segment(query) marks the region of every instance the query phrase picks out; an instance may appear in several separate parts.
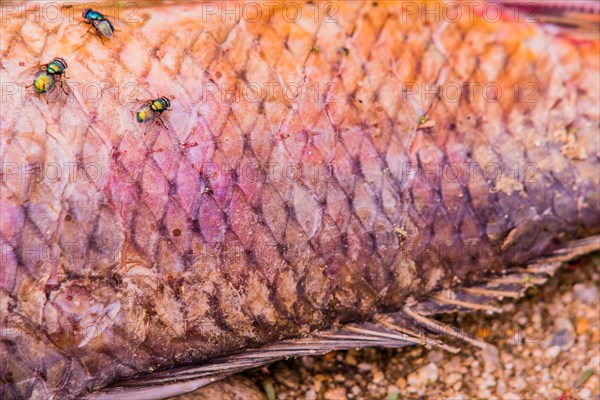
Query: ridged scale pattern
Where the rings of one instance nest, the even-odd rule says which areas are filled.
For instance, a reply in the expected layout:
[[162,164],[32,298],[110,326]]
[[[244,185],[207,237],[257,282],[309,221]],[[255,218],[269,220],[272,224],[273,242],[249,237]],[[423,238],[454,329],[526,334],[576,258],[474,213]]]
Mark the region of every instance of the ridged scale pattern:
[[[11,95],[3,105],[0,155],[4,165],[77,167],[77,178],[35,181],[33,173],[3,174],[0,231],[4,261],[0,276],[3,339],[0,343],[0,379],[5,398],[67,398],[142,371],[201,360],[353,320],[365,319],[376,312],[399,309],[409,296],[420,298],[441,287],[452,286],[542,254],[555,240],[598,232],[598,104],[597,43],[586,50],[543,35],[535,26],[465,21],[445,24],[402,14],[401,2],[339,2],[335,22],[316,20],[306,4],[300,21],[290,24],[276,12],[272,21],[220,21],[221,15],[206,16],[199,4],[140,9],[141,23],[104,46],[95,38],[79,39],[81,26],[14,18],[1,25],[2,81],[17,81],[18,61],[34,64],[60,54],[69,60],[69,76],[83,88],[103,84],[98,101],[78,91],[62,106]],[[437,82],[497,82],[505,93],[499,101],[447,101],[406,96],[406,84],[431,85]],[[115,86],[121,98],[138,86],[137,97],[173,96],[173,110],[165,116],[169,129],[158,127],[144,136],[135,128],[130,105],[115,99]],[[280,91],[254,102],[207,95],[212,86],[258,83],[264,90],[267,82],[296,83],[305,96],[291,103]],[[481,166],[493,162],[502,167],[535,165],[535,182],[523,176],[490,181]],[[416,164],[427,171],[456,162],[471,178],[453,182],[439,173],[412,176],[409,172]],[[537,102],[514,101],[510,89],[516,83],[535,83]],[[436,123],[434,129],[416,129],[423,114]],[[565,148],[570,134],[579,153],[575,158]],[[39,256],[47,246],[57,252],[55,257]]]

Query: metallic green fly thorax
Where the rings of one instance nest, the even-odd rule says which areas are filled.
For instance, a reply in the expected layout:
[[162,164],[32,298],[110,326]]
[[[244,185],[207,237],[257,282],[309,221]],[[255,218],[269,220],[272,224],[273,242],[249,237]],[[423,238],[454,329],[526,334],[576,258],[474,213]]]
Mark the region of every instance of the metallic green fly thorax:
[[165,97],[161,97],[153,101],[151,107],[153,111],[162,112],[168,109],[170,105],[170,104],[169,100]]
[[92,20],[97,20],[99,21],[104,20],[104,15],[99,12],[95,11],[91,9],[87,9],[83,10],[83,17],[91,21]]

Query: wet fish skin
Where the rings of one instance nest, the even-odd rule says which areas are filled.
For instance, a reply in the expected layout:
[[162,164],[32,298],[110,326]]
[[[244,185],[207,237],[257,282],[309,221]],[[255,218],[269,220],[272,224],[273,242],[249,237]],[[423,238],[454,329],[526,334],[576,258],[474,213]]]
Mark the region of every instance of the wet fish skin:
[[[292,24],[276,14],[273,22],[222,22],[219,15],[207,16],[199,3],[140,9],[141,23],[126,35],[116,35],[107,47],[94,40],[79,41],[81,26],[11,18],[1,26],[2,82],[15,82],[21,60],[27,65],[58,55],[68,58],[71,82],[85,84],[101,83],[130,96],[126,83],[139,84],[141,94],[175,96],[168,129],[157,129],[144,136],[137,133],[129,107],[104,94],[98,101],[77,92],[67,104],[46,104],[7,95],[0,121],[3,171],[0,229],[3,253],[0,300],[4,336],[0,344],[0,373],[4,398],[71,398],[140,372],[206,359],[371,316],[376,311],[398,310],[409,298],[424,298],[437,288],[485,278],[490,272],[535,258],[569,238],[582,237],[599,232],[598,123],[598,42],[578,43],[546,36],[535,25],[465,20],[449,24],[423,23],[418,15],[402,15],[401,3],[340,2],[335,23],[315,22],[313,14],[304,13],[302,20]],[[534,83],[534,103],[504,95],[497,103],[476,95],[472,101],[432,103],[432,97],[404,96],[407,83],[430,84],[437,82],[496,82],[506,95],[517,84]],[[287,102],[282,93],[262,102],[228,102],[222,96],[207,96],[205,84],[272,82],[298,82],[307,94],[298,103]],[[101,172],[99,179],[35,179],[21,167],[35,165],[96,166]],[[421,179],[433,174],[409,174],[415,164],[428,170],[451,163],[471,173],[468,179]],[[498,164],[505,177],[489,183],[479,167]],[[314,87],[338,89],[333,103],[311,95]],[[283,168],[301,165],[302,175],[287,180]],[[43,248],[56,244],[60,257],[40,256]],[[417,129],[424,114],[436,125],[428,130]],[[507,179],[516,164],[528,179]],[[246,166],[261,166],[258,180]]]

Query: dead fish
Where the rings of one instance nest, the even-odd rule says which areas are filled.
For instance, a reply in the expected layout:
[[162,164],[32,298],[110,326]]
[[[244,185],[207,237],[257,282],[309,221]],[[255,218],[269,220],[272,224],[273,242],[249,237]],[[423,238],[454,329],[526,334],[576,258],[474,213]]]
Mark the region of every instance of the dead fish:
[[[79,41],[76,21],[41,18],[4,2],[1,31],[2,76],[0,230],[3,263],[0,272],[0,397],[12,399],[158,399],[188,392],[227,375],[283,358],[357,347],[397,347],[418,343],[457,351],[451,341],[462,334],[450,326],[441,337],[432,314],[479,309],[495,312],[494,299],[520,296],[529,285],[542,283],[564,262],[600,248],[599,120],[599,40],[573,40],[568,33],[550,35],[538,25],[506,18],[491,21],[478,11],[440,20],[422,7],[444,4],[371,1],[318,3],[239,3],[228,16],[220,3],[163,4],[131,10],[131,17],[117,16],[135,28],[105,46],[98,41]],[[73,95],[59,113],[48,112],[54,107],[22,95],[16,79],[19,64],[48,58],[46,52],[71,58]],[[128,103],[150,91],[175,97],[168,120],[169,128],[138,136]]]

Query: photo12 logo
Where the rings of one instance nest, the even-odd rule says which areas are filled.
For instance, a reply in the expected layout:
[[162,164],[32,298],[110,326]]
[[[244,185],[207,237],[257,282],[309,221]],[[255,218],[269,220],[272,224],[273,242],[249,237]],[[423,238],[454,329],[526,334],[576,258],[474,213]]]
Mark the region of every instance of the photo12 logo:
[[[222,23],[244,21],[248,23],[256,23],[260,21],[273,22],[277,17],[293,24],[306,19],[319,23],[338,23],[336,16],[339,11],[339,3],[331,1],[303,2],[297,1],[203,1],[198,3],[201,8],[201,22],[218,21]],[[139,16],[140,7],[136,1],[120,2],[57,2],[45,1],[17,2],[2,2],[1,19],[3,23],[12,18],[18,18],[24,23],[28,18],[38,23],[42,21],[53,24],[62,22],[77,23],[81,21],[81,10],[91,9],[107,17],[117,19],[125,23],[138,23],[142,20]]]
[[24,183],[29,182],[42,183],[40,182],[53,183],[65,182],[74,183],[80,180],[92,183],[98,183],[106,175],[100,164],[94,162],[78,163],[74,161],[68,162],[24,163],[20,163],[4,161],[2,163],[1,176],[1,183],[17,182]]
[[289,1],[272,1],[266,0],[264,1],[229,1],[213,2],[209,1],[201,3],[202,11],[202,22],[205,23],[216,19],[223,23],[235,21],[235,22],[244,21],[248,23],[255,23],[262,21],[273,22],[276,18],[280,18],[287,22],[296,23],[303,19],[313,21],[316,23],[338,23],[337,15],[340,8],[338,3],[333,1],[311,1],[307,2]]
[[118,104],[127,104],[136,102],[136,99],[140,98],[140,84],[134,81],[126,82],[108,82],[110,83],[92,81],[82,82],[71,79],[65,81],[62,86],[54,85],[50,90],[40,93],[34,87],[35,73],[30,76],[23,76],[22,81],[4,82],[1,83],[1,96],[0,100],[3,105],[8,102],[17,101],[23,103],[31,101],[45,104],[60,103],[75,103],[80,100],[86,103],[90,104],[98,103],[102,100]]
[[[272,1],[268,0],[254,1],[231,1],[197,1],[200,8],[200,22],[205,23],[217,21],[221,23],[244,21],[248,23],[257,23],[261,21],[272,22],[278,18],[291,23],[298,23],[302,20],[318,23],[339,23],[340,3],[335,1],[286,1],[282,0]],[[410,1],[402,0],[395,3],[398,18],[403,24],[417,19],[422,22],[449,23],[464,21],[474,22],[475,18],[482,18],[489,22],[497,22],[504,18],[516,22],[535,23],[539,21],[535,17],[537,9],[532,2],[488,1]],[[1,22],[6,23],[9,19],[18,18],[23,22],[28,19],[38,22],[44,21],[53,24],[62,22],[75,23],[81,22],[81,11],[87,9],[94,10],[107,17],[116,19],[126,23],[141,23],[140,6],[137,1],[115,2],[85,2],[67,1],[63,2],[45,1],[7,1],[0,4]],[[374,7],[380,6],[378,1],[364,2]]]
[[29,20],[39,23],[44,22],[52,24],[64,23],[79,24],[82,20],[82,10],[91,9],[96,11],[110,18],[116,19],[125,23],[138,23],[142,20],[138,17],[139,7],[136,1],[120,2],[77,2],[29,1],[25,2],[17,1],[8,1],[0,3],[0,21],[6,24],[9,20],[17,18],[22,22]]

